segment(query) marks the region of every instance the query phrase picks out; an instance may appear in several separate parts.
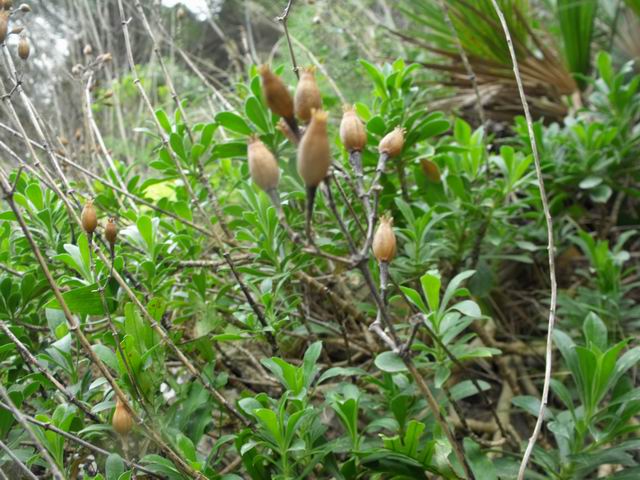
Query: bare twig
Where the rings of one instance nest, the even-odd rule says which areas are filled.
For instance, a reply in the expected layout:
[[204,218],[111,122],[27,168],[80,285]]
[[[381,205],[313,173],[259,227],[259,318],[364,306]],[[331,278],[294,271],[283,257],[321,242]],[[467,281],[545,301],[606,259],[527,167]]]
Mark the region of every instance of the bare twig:
[[534,130],[533,123],[519,70],[518,63],[508,26],[505,17],[496,0],[491,1],[498,16],[504,32],[513,64],[513,69],[526,120],[536,172],[542,205],[546,221],[548,242],[548,256],[551,293],[549,312],[546,351],[546,362],[543,389],[538,417],[534,429],[530,438],[519,469],[518,480],[522,480],[535,444],[544,420],[544,415],[548,398],[552,369],[552,337],[555,321],[557,298],[557,287],[555,269],[555,251],[553,231],[553,224],[544,183]]
[[296,61],[295,56],[292,45],[291,38],[289,34],[288,27],[288,19],[291,9],[294,0],[288,0],[287,5],[281,16],[277,17],[276,20],[282,24],[285,36],[287,42],[292,63],[292,69],[298,79],[299,79],[299,70]]
[[27,433],[34,443],[41,456],[49,465],[53,478],[57,480],[64,480],[64,476],[58,467],[55,461],[51,456],[48,451],[40,441],[32,428],[28,423],[23,413],[18,409],[9,396],[3,384],[0,384],[0,396],[4,401],[3,407],[10,412]]

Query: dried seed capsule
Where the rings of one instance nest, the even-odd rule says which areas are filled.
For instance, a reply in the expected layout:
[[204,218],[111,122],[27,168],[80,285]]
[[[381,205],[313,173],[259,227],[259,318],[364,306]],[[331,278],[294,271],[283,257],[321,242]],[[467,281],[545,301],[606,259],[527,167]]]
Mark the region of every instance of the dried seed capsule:
[[302,72],[300,78],[295,94],[294,99],[295,114],[297,118],[307,124],[311,120],[312,110],[320,110],[322,107],[322,101],[321,94],[316,82],[315,75],[315,67],[309,67]]
[[8,31],[9,13],[4,11],[0,11],[0,44],[4,42],[7,36]]
[[109,217],[107,223],[105,227],[104,234],[106,239],[109,243],[112,248],[114,247],[117,239],[118,230],[115,218],[113,217]]
[[399,155],[402,151],[404,144],[404,135],[405,131],[402,127],[397,127],[389,133],[380,141],[378,149],[381,154],[383,153],[388,155],[389,158],[395,157]]
[[17,8],[22,12],[25,13],[31,12],[32,10],[30,6],[28,4],[24,3]]
[[420,164],[421,162],[421,167],[424,173],[429,180],[435,183],[440,183],[441,177],[439,169],[436,163],[428,159],[421,159]]
[[262,80],[263,91],[269,108],[275,113],[285,118],[289,119],[294,117],[294,107],[293,100],[287,88],[282,79],[273,73],[267,65],[263,65],[260,69],[260,73]]
[[18,45],[18,54],[21,59],[25,61],[28,59],[30,52],[30,45],[28,40],[25,36],[21,36]]
[[342,108],[344,112],[340,126],[340,137],[344,147],[348,151],[362,151],[366,144],[367,138],[366,132],[362,122],[351,105],[346,105]]
[[126,436],[132,430],[133,424],[133,419],[131,414],[127,408],[122,402],[119,397],[116,401],[116,405],[112,420],[112,427],[118,434],[122,436]]
[[91,45],[90,44],[86,44],[83,49],[83,54],[86,56],[92,55],[93,51],[93,49]]
[[328,114],[323,111],[317,111],[313,110],[311,122],[301,140],[298,148],[297,165],[298,172],[305,183],[306,187],[317,187],[326,176],[331,163],[330,148],[327,130],[327,124]]
[[82,226],[86,233],[90,234],[94,233],[97,227],[97,213],[92,200],[88,200],[83,209],[81,215],[81,220]]
[[11,35],[17,35],[21,34],[24,30],[24,27],[20,26],[12,29],[9,33]]
[[261,140],[254,136],[249,139],[248,152],[248,157],[249,169],[252,180],[263,190],[267,192],[271,191],[277,188],[279,180],[280,174],[277,161],[272,153],[264,144]]
[[378,227],[374,236],[372,247],[375,258],[380,262],[390,262],[395,257],[396,251],[396,237],[393,228],[393,218],[389,216],[382,216]]

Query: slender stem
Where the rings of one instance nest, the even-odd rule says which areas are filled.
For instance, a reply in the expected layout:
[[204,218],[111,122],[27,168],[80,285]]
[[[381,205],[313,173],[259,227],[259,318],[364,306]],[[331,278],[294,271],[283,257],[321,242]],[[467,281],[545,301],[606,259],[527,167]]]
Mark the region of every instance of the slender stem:
[[539,155],[533,126],[533,122],[526,97],[513,44],[506,19],[496,0],[491,1],[498,16],[504,32],[513,65],[513,69],[521,101],[525,115],[538,183],[547,228],[549,273],[551,290],[546,349],[546,363],[543,388],[538,416],[534,429],[530,438],[521,463],[518,474],[518,480],[524,479],[525,471],[544,420],[544,415],[547,403],[552,371],[552,338],[555,322],[557,299],[557,287],[555,269],[555,251],[553,229],[553,224],[544,183]]
[[293,4],[293,0],[288,0],[287,5],[281,16],[277,17],[277,20],[282,24],[290,55],[292,63],[292,69],[298,79],[299,79],[299,69],[296,62],[295,55],[293,49],[290,35],[288,29],[288,18],[290,14],[291,8]]
[[407,356],[403,357],[406,366],[416,381],[417,386],[424,396],[437,422],[452,446],[453,451],[465,474],[467,479],[473,479],[474,477],[470,469],[467,464],[465,457],[459,443],[458,443],[441,414],[439,405],[428,386],[412,361],[410,357]]
[[0,448],[11,458],[30,479],[35,480],[39,480],[37,476],[31,472],[31,471],[13,452],[7,445],[0,441]]
[[[77,436],[59,428],[49,423],[43,422],[33,417],[23,413],[23,416],[26,421],[41,428],[55,433],[104,456],[108,456],[112,453],[97,446]],[[132,467],[156,478],[162,478],[157,474],[136,463],[126,460],[125,459],[125,464],[130,467]],[[5,402],[0,402],[0,407],[9,410],[9,406]]]
[[9,396],[3,384],[0,384],[0,396],[4,401],[3,408],[9,410],[28,435],[32,440],[43,459],[49,464],[53,478],[57,480],[64,480],[64,476],[54,460],[36,435],[34,430],[28,423],[23,413],[18,409]]

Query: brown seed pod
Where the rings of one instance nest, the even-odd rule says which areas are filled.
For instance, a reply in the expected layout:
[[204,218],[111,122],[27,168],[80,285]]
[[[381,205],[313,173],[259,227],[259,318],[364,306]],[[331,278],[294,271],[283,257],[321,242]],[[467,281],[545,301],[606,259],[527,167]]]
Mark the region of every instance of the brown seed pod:
[[106,239],[109,243],[112,248],[114,247],[117,240],[118,230],[115,217],[109,217],[106,226],[105,224],[104,234]]
[[32,11],[31,7],[28,4],[24,3],[17,8],[22,12],[24,13],[28,13]]
[[280,174],[277,161],[271,151],[266,147],[262,141],[255,136],[249,138],[248,151],[248,157],[249,169],[252,180],[263,190],[267,192],[271,191],[277,188],[279,180]]
[[267,104],[273,112],[285,118],[290,119],[294,117],[294,103],[287,87],[284,83],[281,78],[274,74],[266,64],[260,67],[260,72],[263,90]]
[[118,434],[122,436],[126,436],[132,430],[133,424],[133,419],[131,414],[127,408],[122,402],[119,397],[116,401],[116,405],[112,420],[112,427]]
[[18,54],[20,58],[24,61],[28,59],[30,52],[30,45],[28,40],[26,36],[21,36],[18,45]]
[[4,42],[7,36],[8,30],[9,16],[9,12],[4,11],[0,10],[0,44]]
[[344,147],[348,151],[362,151],[366,144],[367,138],[366,132],[363,123],[360,119],[351,105],[343,105],[343,111],[344,111],[340,126],[340,137]]
[[9,10],[12,8],[13,4],[13,0],[0,0],[0,6],[2,6],[5,10]]
[[388,155],[389,158],[395,157],[399,155],[402,151],[404,144],[405,138],[404,140],[405,129],[400,127],[396,127],[395,129],[382,138],[379,144],[378,149],[381,154],[383,153]]
[[322,100],[321,93],[317,85],[315,77],[315,67],[312,66],[302,71],[298,85],[295,93],[294,100],[295,114],[297,118],[307,124],[311,119],[312,110],[318,110],[322,109]]
[[21,34],[24,30],[24,27],[20,26],[12,29],[9,33],[11,35],[17,35]]
[[330,148],[327,129],[327,124],[328,116],[327,112],[313,110],[311,121],[298,147],[297,165],[298,172],[307,187],[317,187],[326,176],[331,163]]
[[392,261],[396,254],[396,237],[393,228],[393,218],[389,216],[382,216],[378,227],[374,236],[372,247],[375,258],[380,262],[388,262]]
[[81,220],[82,226],[86,233],[90,234],[94,233],[97,227],[97,213],[92,200],[88,200],[83,209],[81,215]]
[[431,181],[435,183],[440,183],[441,177],[439,169],[436,163],[428,159],[425,158],[420,161],[422,169],[427,178]]

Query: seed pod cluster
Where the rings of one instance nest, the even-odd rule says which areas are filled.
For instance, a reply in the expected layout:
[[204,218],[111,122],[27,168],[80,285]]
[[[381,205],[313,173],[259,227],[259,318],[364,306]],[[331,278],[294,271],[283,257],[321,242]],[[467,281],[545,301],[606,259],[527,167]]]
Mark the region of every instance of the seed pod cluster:
[[312,119],[312,110],[321,110],[322,106],[322,100],[321,93],[316,82],[315,75],[315,67],[310,67],[303,70],[296,90],[294,100],[295,114],[298,119],[307,124]]
[[331,163],[330,147],[329,143],[327,127],[328,116],[327,112],[314,110],[312,113],[311,121],[298,147],[297,166],[298,172],[307,187],[317,187],[326,176]]
[[405,138],[404,140],[405,129],[400,127],[396,127],[395,129],[382,138],[380,142],[378,147],[379,153],[388,155],[389,159],[397,156],[401,153],[404,146]]
[[88,200],[83,209],[81,215],[81,220],[82,226],[86,233],[90,235],[94,233],[97,227],[97,213],[92,200]]
[[343,115],[340,126],[340,137],[344,147],[348,152],[357,151],[362,151],[366,145],[367,137],[363,123],[360,119],[351,105],[343,105]]
[[280,174],[277,161],[271,151],[265,146],[263,142],[253,135],[249,140],[248,149],[248,159],[250,175],[253,181],[265,192],[269,192],[276,189],[278,185]]
[[18,54],[20,58],[25,62],[28,58],[30,54],[30,45],[28,40],[26,36],[22,35],[21,36],[18,45]]
[[124,436],[128,435],[132,429],[133,425],[133,419],[131,414],[120,398],[117,398],[116,405],[112,420],[112,427],[119,435]]
[[380,262],[388,262],[392,261],[396,254],[396,237],[393,228],[393,218],[389,216],[382,216],[378,227],[374,236],[372,247],[375,258]]

